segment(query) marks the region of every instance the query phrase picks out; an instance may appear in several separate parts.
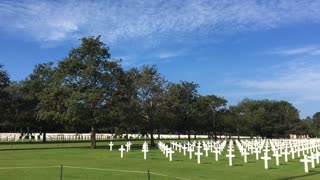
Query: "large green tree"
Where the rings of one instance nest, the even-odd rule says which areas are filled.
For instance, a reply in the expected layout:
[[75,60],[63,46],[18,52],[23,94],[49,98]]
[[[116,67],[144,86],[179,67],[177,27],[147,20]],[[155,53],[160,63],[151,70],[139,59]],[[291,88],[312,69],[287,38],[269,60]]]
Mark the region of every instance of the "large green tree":
[[168,91],[171,103],[170,111],[172,111],[172,114],[175,114],[175,126],[176,130],[180,133],[186,133],[188,134],[188,138],[189,142],[191,140],[191,136],[190,136],[192,131],[196,130],[197,122],[195,118],[195,105],[197,98],[199,95],[196,89],[200,86],[199,85],[192,82],[183,81],[177,84],[173,83],[171,84]]
[[9,84],[11,85],[6,88],[6,92],[9,94],[10,100],[10,113],[8,113],[8,124],[7,128],[8,130],[17,132],[17,128],[18,130],[19,128],[21,133],[28,133],[35,130],[36,126],[35,117],[35,112],[36,102],[31,98],[27,96],[26,89],[24,86],[24,81],[19,81],[21,82],[12,82]]
[[249,135],[247,134],[254,135],[259,135],[263,137],[289,137],[289,134],[294,133],[295,126],[299,124],[299,113],[297,109],[293,105],[286,101],[257,100],[246,99],[239,103],[237,108],[239,120],[240,119],[246,123],[243,129],[243,133]]
[[159,113],[161,103],[163,103],[163,99],[167,82],[166,81],[157,70],[156,66],[143,66],[141,70],[140,69],[140,74],[137,81],[138,81],[137,85],[138,85],[137,93],[138,105],[140,110],[140,114],[143,120],[144,127],[150,135],[151,146],[155,146],[154,137],[154,131],[158,122],[159,118],[157,116]]
[[122,130],[127,134],[126,137],[128,140],[128,132],[136,132],[140,127],[139,125],[141,117],[138,100],[138,84],[137,80],[139,75],[139,71],[135,68],[132,68],[127,71],[123,71],[120,73],[118,73],[118,86],[116,90],[112,95],[111,108],[109,115],[112,120],[112,125],[116,128]]
[[41,94],[46,94],[51,92],[47,92],[49,84],[51,83],[53,75],[55,70],[53,62],[49,62],[47,63],[37,64],[34,69],[32,73],[22,82],[23,85],[24,99],[29,101],[29,105],[30,109],[34,112],[33,115],[33,123],[39,127],[38,131],[42,132],[43,138],[42,137],[43,142],[46,142],[46,132],[53,128],[56,124],[52,119],[47,119],[41,118],[40,108]]
[[0,64],[0,123],[4,125],[2,126],[6,126],[10,117],[8,116],[10,111],[10,96],[8,92],[6,90],[7,87],[9,86],[10,82],[9,76],[7,72],[2,64]]
[[119,66],[118,61],[112,61],[111,56],[109,52],[109,48],[100,40],[100,36],[96,37],[82,38],[80,47],[72,49],[64,60],[60,61],[53,75],[53,77],[49,85],[41,95],[40,110],[40,118],[47,119],[54,119],[63,123],[76,126],[78,125],[90,127],[91,131],[91,148],[96,148],[96,131],[100,124],[104,124],[107,120],[110,105],[113,93],[116,91],[118,81],[116,80],[118,72],[122,72],[122,68]]
[[217,140],[217,132],[219,132],[223,131],[223,124],[224,120],[223,117],[225,109],[227,102],[224,98],[213,95],[208,95],[204,96],[199,96],[199,98],[197,98],[196,106],[198,114],[198,118],[202,121],[200,122],[201,126],[201,129],[206,131],[206,133],[210,136],[211,132],[213,132],[215,140]]
[[312,128],[313,128],[316,135],[319,136],[320,134],[320,112],[315,113],[312,117]]

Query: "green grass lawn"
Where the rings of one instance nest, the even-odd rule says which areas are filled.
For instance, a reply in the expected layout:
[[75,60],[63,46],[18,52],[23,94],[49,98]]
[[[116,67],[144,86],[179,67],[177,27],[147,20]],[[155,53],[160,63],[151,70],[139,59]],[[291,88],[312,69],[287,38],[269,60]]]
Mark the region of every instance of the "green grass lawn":
[[243,159],[237,151],[236,156],[233,162],[234,166],[228,167],[228,159],[225,157],[226,151],[220,156],[218,163],[214,159],[214,154],[210,154],[210,157],[201,157],[201,165],[198,165],[195,155],[191,161],[188,156],[183,156],[183,153],[175,152],[172,163],[156,148],[150,150],[147,160],[143,160],[143,154],[141,151],[141,142],[135,141],[131,152],[125,153],[123,159],[120,158],[119,143],[125,144],[125,142],[117,142],[114,151],[110,152],[106,146],[107,142],[99,142],[97,149],[93,150],[89,148],[89,143],[69,143],[59,144],[55,143],[47,144],[19,144],[9,145],[0,144],[0,180],[14,180],[19,179],[24,180],[60,180],[60,175],[61,163],[63,166],[63,180],[76,180],[80,179],[97,180],[139,179],[148,179],[147,171],[150,170],[150,180],[183,179],[190,179],[194,180],[201,179],[280,179],[286,180],[295,179],[307,179],[320,180],[320,168],[319,164],[315,169],[310,169],[310,173],[304,173],[303,164],[297,159],[285,163],[282,157],[280,167],[275,166],[275,159],[269,160],[269,169],[265,171],[263,160],[255,161],[255,155],[250,155],[248,159],[249,163],[243,163]]

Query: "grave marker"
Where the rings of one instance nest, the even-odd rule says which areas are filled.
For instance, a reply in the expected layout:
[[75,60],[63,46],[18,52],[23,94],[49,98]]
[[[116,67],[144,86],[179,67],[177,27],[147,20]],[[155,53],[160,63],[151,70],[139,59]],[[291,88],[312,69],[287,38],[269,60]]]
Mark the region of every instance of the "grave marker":
[[264,162],[265,169],[268,169],[268,160],[271,160],[271,157],[269,157],[267,152],[265,152],[263,157],[260,158],[265,161]]
[[123,158],[123,153],[125,150],[125,149],[122,144],[121,147],[119,150],[121,153],[121,158]]

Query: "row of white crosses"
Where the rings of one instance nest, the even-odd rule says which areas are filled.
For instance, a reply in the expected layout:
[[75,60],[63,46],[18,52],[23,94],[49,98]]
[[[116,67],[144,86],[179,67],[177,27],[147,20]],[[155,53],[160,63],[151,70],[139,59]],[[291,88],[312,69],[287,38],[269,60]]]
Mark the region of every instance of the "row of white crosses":
[[[308,172],[308,164],[310,163],[314,169],[316,161],[319,165],[320,157],[320,140],[266,140],[258,139],[260,140],[240,140],[242,141],[234,140],[236,141],[230,140],[228,145],[227,152],[228,152],[226,156],[229,160],[229,166],[232,166],[232,159],[235,158],[234,150],[234,141],[237,146],[240,152],[243,157],[244,163],[247,163],[249,155],[255,155],[257,160],[264,160],[264,168],[268,170],[268,161],[272,160],[269,156],[269,152],[273,153],[273,157],[275,158],[277,167],[280,165],[280,158],[283,158],[286,163],[290,157],[295,160],[296,154],[299,158],[301,154],[305,157],[300,161],[305,163],[305,171]],[[217,141],[218,142],[208,141],[196,142],[196,141],[184,143],[180,143],[172,141],[170,144],[166,144],[160,141],[158,144],[158,147],[169,160],[172,161],[175,151],[182,153],[185,157],[189,151],[189,158],[192,159],[193,153],[197,156],[197,163],[200,164],[201,162],[201,156],[205,155],[207,157],[209,156],[209,152],[214,154],[215,160],[218,161],[219,156],[226,146],[227,142],[226,140],[222,141],[223,142]],[[144,159],[146,159],[146,155],[149,151],[146,142],[142,145],[142,151],[144,154]],[[131,142],[127,142],[126,147],[127,152],[130,150]],[[123,151],[125,150],[122,145],[120,149],[121,153],[121,157],[123,157]],[[109,144],[110,148],[111,152],[113,145],[111,141]],[[263,154],[260,158],[260,154]]]
[[162,153],[166,155],[166,159],[167,158],[169,157],[169,161],[172,161],[172,156],[174,153],[174,152],[171,147],[170,147],[164,143],[160,141],[158,143],[158,147],[161,151]]
[[[131,149],[131,145],[133,144],[129,141],[128,141],[125,146],[126,146],[126,152],[129,152]],[[113,149],[114,144],[113,144],[111,140],[109,144],[108,143],[109,147],[109,150],[112,151]]]
[[[131,148],[132,143],[129,141],[125,144],[126,148],[124,148],[124,145],[120,145],[122,146],[119,148],[120,153],[120,157],[123,158],[124,151],[128,152],[132,149]],[[114,143],[113,145],[112,141],[110,141],[109,146],[109,150],[112,151],[113,149]]]
[[[311,163],[311,167],[315,169],[315,160],[318,165],[319,163],[320,154],[319,151],[320,145],[319,140],[315,140],[311,139],[312,140],[289,140],[277,141],[275,140],[270,142],[274,143],[273,148],[275,149],[275,153],[274,156],[280,156],[281,158],[281,155],[277,155],[277,152],[279,148],[281,153],[282,150],[282,153],[285,157],[285,162],[288,162],[288,156],[291,152],[291,158],[295,160],[295,156],[296,152],[299,158],[300,156],[301,152],[304,158],[299,161],[304,163],[304,169],[306,173],[310,171],[309,170],[308,163]],[[277,165],[279,164],[278,159],[276,159],[277,163]],[[290,148],[290,150],[288,153],[288,148]],[[306,154],[310,154],[309,156]]]
[[[263,150],[264,154],[261,158],[264,162],[265,169],[268,169],[268,162],[272,158],[268,156],[268,152],[271,151],[273,152],[273,156],[276,161],[276,165],[279,166],[280,157],[284,156],[283,157],[285,162],[288,162],[289,155],[291,155],[291,159],[295,159],[297,153],[298,158],[302,154],[304,157],[304,159],[299,160],[304,163],[305,168],[305,172],[308,172],[308,163],[311,163],[311,167],[315,169],[315,162],[319,163],[320,159],[320,155],[319,151],[320,147],[320,142],[316,139],[309,140],[261,140],[257,141],[257,140],[251,141],[245,140],[241,141],[241,143],[236,140],[236,143],[240,151],[242,156],[246,159],[245,155],[247,154],[245,149],[252,152],[250,154],[256,153],[256,159],[259,160],[259,155]],[[271,145],[271,150],[268,149]],[[306,155],[310,153],[310,156]]]
[[[209,152],[215,154],[215,160],[218,161],[218,156],[223,150],[226,145],[227,141],[223,141],[221,144],[220,141],[215,142],[209,141],[196,142],[196,141],[184,143],[180,143],[174,141],[170,142],[170,146],[165,144],[165,143],[160,142],[158,145],[160,150],[165,154],[167,158],[168,156],[170,161],[175,150],[182,154],[182,150],[185,157],[188,151],[189,153],[189,159],[192,159],[193,153],[197,158],[197,163],[200,164],[201,162],[201,156],[205,155],[207,157],[209,156]],[[204,153],[202,151],[203,149]]]

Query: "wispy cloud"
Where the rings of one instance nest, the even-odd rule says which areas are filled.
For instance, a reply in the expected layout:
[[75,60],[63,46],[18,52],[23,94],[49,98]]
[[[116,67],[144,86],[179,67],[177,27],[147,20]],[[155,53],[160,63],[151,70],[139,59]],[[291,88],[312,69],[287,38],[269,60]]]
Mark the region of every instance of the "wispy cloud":
[[320,70],[319,72],[320,64],[320,60],[303,59],[299,59],[301,60],[292,61],[275,69],[268,79],[262,80],[245,80],[240,82],[240,85],[245,88],[254,89],[262,91],[272,91],[276,94],[280,95],[283,97],[295,97],[297,101],[314,100],[320,100]]
[[105,37],[107,42],[116,42],[126,39],[161,35],[165,37],[173,37],[179,34],[187,33],[196,31],[199,34],[203,33],[222,32],[248,31],[273,28],[294,23],[309,21],[314,22],[320,22],[320,1],[316,0],[302,1],[298,0],[284,1],[273,0],[265,1],[247,0],[249,1],[229,0],[200,0],[196,1],[192,0],[173,0],[165,1],[157,0],[149,1],[151,0],[128,1],[124,0],[114,1],[78,1],[74,0],[64,1],[7,1],[5,0],[0,2],[0,28],[8,32],[17,31],[25,33],[37,40],[43,42],[68,40],[76,37],[101,34]]
[[186,55],[186,51],[184,50],[177,50],[175,51],[162,51],[154,54],[153,56],[156,58],[163,59],[167,59],[177,57]]
[[315,56],[320,55],[320,46],[314,45],[307,45],[309,46],[305,46],[296,48],[285,48],[287,49],[282,48],[278,48],[271,51],[271,54],[284,55],[289,56],[298,55]]

